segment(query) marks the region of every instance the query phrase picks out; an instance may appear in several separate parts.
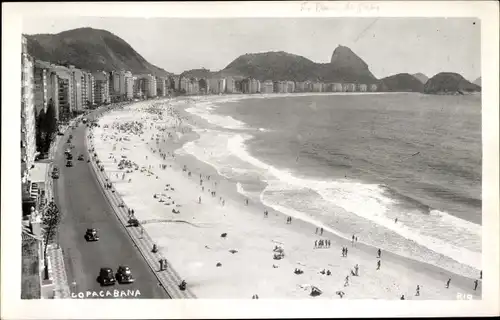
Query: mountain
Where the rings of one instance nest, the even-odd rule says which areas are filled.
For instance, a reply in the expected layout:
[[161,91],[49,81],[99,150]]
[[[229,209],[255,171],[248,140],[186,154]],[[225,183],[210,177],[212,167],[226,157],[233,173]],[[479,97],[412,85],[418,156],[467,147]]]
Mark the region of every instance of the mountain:
[[415,73],[417,74],[413,74],[413,77],[417,78],[422,84],[424,84],[430,79],[427,76],[421,73]]
[[443,72],[431,77],[424,86],[424,93],[441,93],[474,92],[481,91],[481,87],[468,81],[462,76],[456,73]]
[[180,75],[180,77],[189,78],[208,78],[212,77],[215,73],[216,72],[211,72],[210,70],[203,68],[199,69],[194,69],[182,72]]
[[383,91],[408,92],[423,92],[424,85],[419,79],[414,76],[407,73],[402,73],[394,75],[381,79],[381,81],[383,84]]
[[280,51],[278,52],[271,52],[248,54],[243,55],[237,58],[217,74],[220,75],[225,75],[251,77],[262,81],[267,80],[289,80],[294,81],[317,80],[319,76],[317,64],[301,56]]
[[230,63],[227,67],[215,74],[217,76],[232,76],[251,77],[262,81],[267,80],[315,81],[334,82],[350,82],[370,84],[379,82],[369,70],[367,64],[347,47],[338,46],[333,53],[330,63],[316,63],[302,56],[292,54],[281,51],[277,52],[270,52],[247,54],[240,56]]
[[370,71],[367,64],[349,48],[339,44],[333,53],[329,64],[321,64],[321,77],[323,81],[332,82],[349,82],[370,84],[379,82]]
[[479,78],[476,79],[473,83],[479,86],[482,86],[481,83],[482,80],[480,76]]
[[57,64],[69,64],[82,69],[92,71],[103,70],[107,71],[118,70],[129,70],[134,74],[139,74],[150,73],[159,76],[166,76],[170,74],[166,71],[149,63],[126,42],[108,31],[90,28],[80,28],[66,31],[56,34],[46,34],[24,35],[27,39],[28,51],[31,55],[37,59],[51,62]]

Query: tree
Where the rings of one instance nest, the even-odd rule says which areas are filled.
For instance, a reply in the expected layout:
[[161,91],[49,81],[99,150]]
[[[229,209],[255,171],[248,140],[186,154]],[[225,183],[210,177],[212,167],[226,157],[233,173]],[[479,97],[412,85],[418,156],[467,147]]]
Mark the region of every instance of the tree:
[[52,200],[45,208],[43,213],[42,220],[44,227],[43,235],[44,241],[44,250],[45,272],[45,278],[48,279],[47,258],[47,252],[48,244],[54,240],[61,220],[61,215],[59,210],[55,203]]
[[57,122],[54,103],[51,98],[48,104],[47,111],[45,114],[41,123],[41,128],[43,133],[44,139],[43,144],[44,152],[48,152],[50,145],[54,138],[57,132]]
[[42,129],[42,124],[44,121],[45,115],[45,111],[42,109],[38,114],[35,119],[36,127],[36,142],[37,150],[42,153],[44,146],[44,132]]

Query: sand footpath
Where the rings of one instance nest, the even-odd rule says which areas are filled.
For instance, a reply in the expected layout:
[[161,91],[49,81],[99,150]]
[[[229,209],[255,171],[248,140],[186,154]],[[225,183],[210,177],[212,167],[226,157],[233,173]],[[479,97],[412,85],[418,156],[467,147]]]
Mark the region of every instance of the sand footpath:
[[[234,184],[217,175],[214,169],[190,156],[174,156],[173,151],[197,135],[191,131],[186,113],[179,109],[197,101],[192,99],[188,101],[140,102],[106,114],[99,121],[100,127],[93,128],[95,150],[107,174],[128,207],[133,209],[147,232],[198,298],[237,298],[250,299],[256,294],[259,298],[398,299],[402,296],[414,300],[456,299],[457,293],[480,294],[480,284],[477,292],[473,290],[473,280],[450,274],[441,269],[419,263],[384,252],[379,260],[376,248],[351,243],[319,229],[305,222],[293,219],[289,224],[286,216],[254,203],[246,204],[243,196],[237,193]],[[315,298],[310,295],[312,286],[321,289],[321,294]],[[449,288],[445,288],[446,278],[453,277]],[[315,248],[315,241],[324,241],[322,248]],[[342,247],[348,247],[347,257],[342,257]],[[416,296],[417,284],[420,288],[420,295]],[[358,276],[352,275],[358,265]],[[297,268],[303,273],[295,274]],[[378,260],[381,267],[377,271]]]

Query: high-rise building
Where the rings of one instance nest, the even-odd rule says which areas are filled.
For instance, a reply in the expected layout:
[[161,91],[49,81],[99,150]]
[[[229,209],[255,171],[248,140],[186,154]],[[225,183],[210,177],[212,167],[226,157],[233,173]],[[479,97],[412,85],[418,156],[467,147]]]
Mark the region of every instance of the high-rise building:
[[370,91],[372,92],[376,92],[378,88],[377,84],[371,84],[370,87]]
[[82,97],[82,82],[83,72],[79,69],[76,68],[70,64],[69,68],[71,85],[72,88],[71,93],[71,99],[72,111],[83,111],[84,101]]
[[97,71],[92,74],[94,78],[94,99],[95,103],[99,105],[105,104],[111,102],[109,91],[109,78],[108,74],[104,71]]
[[39,60],[35,60],[34,67],[34,96],[35,114],[38,115],[41,110],[47,111],[49,91],[48,84],[49,84],[48,77],[50,74],[50,64]]
[[166,91],[166,78],[157,76],[156,78],[156,82],[157,96],[162,97],[166,96],[167,92]]
[[135,75],[132,79],[133,83],[133,96],[137,98],[142,98],[143,96],[142,88],[141,84],[141,80],[143,80],[136,76]]
[[235,83],[235,79],[232,77],[227,77],[225,78],[226,82],[225,91],[227,93],[235,93],[236,91]]
[[70,77],[58,76],[58,92],[59,112],[59,116],[60,120],[64,122],[68,121],[71,117],[71,106],[72,96],[70,87],[71,79]]
[[23,188],[28,187],[29,189],[29,172],[35,161],[36,152],[35,125],[34,83],[34,60],[27,52],[27,40],[23,35],[21,40],[22,44],[21,65],[22,63],[21,80],[21,160],[22,170],[21,175],[23,184]]
[[89,108],[93,106],[95,102],[94,100],[95,84],[94,77],[91,73],[86,71],[82,71],[82,97],[83,105],[87,108]]
[[261,92],[264,93],[268,94],[269,93],[273,93],[274,91],[274,85],[273,81],[269,80],[267,80],[263,82],[261,86]]

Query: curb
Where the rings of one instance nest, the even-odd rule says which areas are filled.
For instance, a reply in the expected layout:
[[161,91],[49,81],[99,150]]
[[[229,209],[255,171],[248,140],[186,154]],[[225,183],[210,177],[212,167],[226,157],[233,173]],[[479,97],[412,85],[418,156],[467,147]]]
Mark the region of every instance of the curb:
[[[181,291],[177,285],[183,280],[176,271],[169,265],[165,271],[160,272],[156,269],[160,267],[158,261],[164,257],[157,253],[153,253],[150,251],[153,245],[153,241],[145,231],[141,238],[140,228],[128,227],[128,214],[125,208],[120,208],[118,205],[123,202],[119,195],[115,192],[114,193],[104,188],[104,182],[107,177],[104,172],[102,172],[98,169],[94,159],[92,159],[90,162],[94,174],[100,186],[115,214],[122,224],[135,245],[139,250],[144,259],[169,296],[174,299],[195,299],[196,297],[187,287],[185,291]],[[88,131],[86,128],[84,144],[88,152]],[[90,154],[88,158],[93,158]]]

